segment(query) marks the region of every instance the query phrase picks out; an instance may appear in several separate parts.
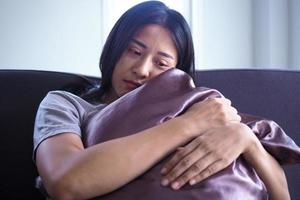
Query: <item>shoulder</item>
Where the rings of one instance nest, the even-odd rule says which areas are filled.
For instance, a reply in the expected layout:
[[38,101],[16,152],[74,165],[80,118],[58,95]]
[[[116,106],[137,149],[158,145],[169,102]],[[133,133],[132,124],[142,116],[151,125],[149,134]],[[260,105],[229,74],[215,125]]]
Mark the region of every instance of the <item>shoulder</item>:
[[66,91],[56,90],[55,91],[51,91],[47,93],[47,94],[43,100],[42,102],[46,102],[59,101],[65,102],[66,101],[72,102],[77,101],[84,101],[83,99],[76,95]]
[[80,97],[67,91],[55,90],[56,91],[51,91],[45,96],[40,105],[40,106],[44,106],[48,107],[48,106],[52,107],[53,106],[57,106],[61,107],[62,106],[67,107],[78,110],[78,111],[83,110],[88,110],[93,108],[94,106]]
[[41,142],[50,137],[63,133],[73,133],[81,137],[82,136],[81,129],[81,125],[88,109],[90,109],[84,101],[79,97],[71,93],[64,91],[50,91],[44,98],[40,104],[36,114],[34,129],[34,151],[33,158],[35,158],[35,153],[37,148]]
[[100,103],[96,104],[92,104],[88,102],[79,96],[76,95],[66,91],[56,90],[54,91],[50,91],[44,98],[40,104],[38,111],[44,113],[48,113],[49,115],[49,111],[54,114],[58,112],[51,112],[56,110],[57,111],[62,112],[69,113],[73,115],[77,115],[81,118],[90,113],[90,112],[99,111],[103,109],[106,105]]

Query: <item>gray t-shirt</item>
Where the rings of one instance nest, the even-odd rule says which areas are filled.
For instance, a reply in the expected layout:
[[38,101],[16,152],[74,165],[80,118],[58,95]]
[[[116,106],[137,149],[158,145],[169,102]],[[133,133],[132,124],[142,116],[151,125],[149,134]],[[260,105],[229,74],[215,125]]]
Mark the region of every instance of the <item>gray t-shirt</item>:
[[92,112],[96,112],[102,110],[107,104],[99,104],[95,105],[90,103],[75,95],[65,91],[50,91],[46,96],[40,104],[37,113],[35,121],[34,132],[34,137],[33,158],[35,161],[35,156],[36,150],[41,142],[48,138],[59,134],[68,132],[76,134],[82,138],[82,132],[81,127],[84,122],[86,117]]

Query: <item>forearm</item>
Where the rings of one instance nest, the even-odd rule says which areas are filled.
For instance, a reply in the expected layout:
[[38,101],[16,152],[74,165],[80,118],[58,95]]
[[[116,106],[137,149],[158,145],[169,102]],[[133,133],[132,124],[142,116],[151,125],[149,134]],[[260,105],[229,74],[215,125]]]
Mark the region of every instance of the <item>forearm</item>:
[[72,198],[84,199],[104,194],[112,191],[118,188],[132,180],[144,172],[180,145],[186,142],[190,139],[184,132],[183,125],[180,120],[175,119],[133,135],[105,142],[75,153],[70,156],[64,156],[69,158],[60,163],[65,166],[61,166],[56,168],[65,169],[58,172],[60,177],[58,182],[56,182],[56,188],[60,187],[61,188],[55,191],[63,192],[68,191],[69,194],[72,194]]
[[258,140],[251,145],[251,150],[244,154],[243,155],[245,159],[249,162],[249,164],[253,166],[257,173],[264,183],[267,189],[269,194],[269,198],[272,200],[283,200],[290,199],[287,182],[285,176],[283,169],[281,168],[279,164],[264,148]]

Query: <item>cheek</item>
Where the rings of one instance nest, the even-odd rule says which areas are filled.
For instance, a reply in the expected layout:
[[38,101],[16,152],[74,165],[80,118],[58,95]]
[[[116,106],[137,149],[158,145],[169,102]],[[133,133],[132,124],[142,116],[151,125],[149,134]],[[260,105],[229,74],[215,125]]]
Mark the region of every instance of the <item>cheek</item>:
[[123,64],[122,66],[122,62],[118,62],[114,70],[112,77],[112,88],[115,92],[118,95],[116,96],[120,96],[123,94],[121,94],[124,89],[123,88],[123,80],[125,76],[127,69],[126,71],[126,66],[125,68]]
[[128,59],[125,58],[127,57],[122,56],[118,62],[117,63],[114,70],[114,74],[116,78],[125,73],[126,73],[127,70],[128,72],[128,64],[129,66],[128,62],[129,63]]
[[169,67],[171,68],[164,69],[158,69],[156,68],[157,69],[153,70],[151,77],[151,79],[154,78],[159,75],[167,71],[168,70],[172,69],[172,68],[176,68],[174,67]]
[[123,65],[124,67],[124,62],[122,62],[123,59],[122,58],[116,63],[113,73],[113,77],[112,75],[113,80],[117,80],[122,74],[124,70],[123,67],[124,69]]
[[119,70],[115,70],[115,71],[112,78],[112,85],[113,89],[117,90],[118,86],[119,88],[121,77],[120,76],[121,72],[120,74]]
[[152,79],[156,77],[165,71],[158,70],[154,70],[152,73],[152,76],[149,78]]

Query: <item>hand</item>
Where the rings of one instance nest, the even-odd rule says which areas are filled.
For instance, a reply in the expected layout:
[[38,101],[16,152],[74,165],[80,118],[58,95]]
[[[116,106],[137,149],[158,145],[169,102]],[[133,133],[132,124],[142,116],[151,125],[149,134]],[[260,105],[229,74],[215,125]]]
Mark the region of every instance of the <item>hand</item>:
[[165,186],[170,185],[174,189],[178,189],[188,182],[193,185],[223,169],[233,162],[240,154],[249,150],[252,143],[251,142],[255,140],[255,136],[252,132],[246,125],[239,123],[231,123],[225,126],[212,129],[200,135],[183,148],[179,148],[178,152],[165,164],[161,171],[164,176],[161,184]]
[[181,117],[186,120],[190,129],[188,132],[194,137],[199,135],[207,130],[221,126],[225,126],[227,123],[234,122],[240,122],[241,118],[238,114],[237,110],[231,106],[231,102],[229,99],[221,98],[212,98],[214,99],[209,99],[196,103],[189,108]]

